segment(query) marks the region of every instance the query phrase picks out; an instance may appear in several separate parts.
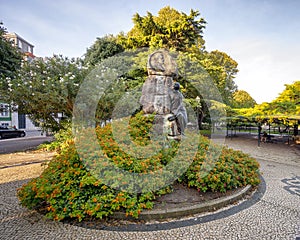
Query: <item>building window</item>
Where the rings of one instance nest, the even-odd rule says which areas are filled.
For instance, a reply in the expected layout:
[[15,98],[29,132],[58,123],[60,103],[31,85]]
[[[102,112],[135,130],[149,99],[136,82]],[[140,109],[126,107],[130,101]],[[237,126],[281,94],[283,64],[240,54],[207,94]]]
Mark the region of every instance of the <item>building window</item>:
[[18,43],[18,47],[22,50],[23,45],[21,41],[19,39]]
[[0,106],[0,117],[9,117],[9,105],[4,103],[1,103]]

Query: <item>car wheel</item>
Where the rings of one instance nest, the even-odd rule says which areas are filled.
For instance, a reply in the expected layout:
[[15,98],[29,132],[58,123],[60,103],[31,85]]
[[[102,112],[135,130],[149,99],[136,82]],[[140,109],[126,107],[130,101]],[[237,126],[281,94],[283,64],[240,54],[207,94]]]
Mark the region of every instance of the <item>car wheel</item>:
[[21,137],[25,137],[25,133],[21,133],[20,136]]
[[2,139],[2,135],[0,133],[0,139]]

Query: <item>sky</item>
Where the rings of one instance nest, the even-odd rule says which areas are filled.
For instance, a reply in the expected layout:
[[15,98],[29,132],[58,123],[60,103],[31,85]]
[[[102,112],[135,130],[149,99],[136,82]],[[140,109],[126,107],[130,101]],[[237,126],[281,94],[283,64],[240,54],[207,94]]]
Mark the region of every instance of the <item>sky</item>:
[[135,13],[145,16],[148,10],[155,16],[162,7],[169,6],[177,10],[188,14],[191,9],[198,10],[207,23],[203,34],[207,51],[219,50],[231,56],[238,64],[239,71],[235,79],[238,89],[247,91],[258,103],[269,102],[275,99],[285,88],[284,84],[291,84],[300,79],[300,16],[299,12],[300,6],[300,1],[296,0],[196,0],[81,0],[61,0],[57,1],[49,0],[0,0],[0,19],[9,32],[15,32],[23,38],[34,45],[34,54],[40,57],[51,56],[55,54],[61,54],[68,57],[82,57],[90,46],[95,42],[96,38],[111,34],[115,35],[121,32],[127,33],[133,26],[132,18]]

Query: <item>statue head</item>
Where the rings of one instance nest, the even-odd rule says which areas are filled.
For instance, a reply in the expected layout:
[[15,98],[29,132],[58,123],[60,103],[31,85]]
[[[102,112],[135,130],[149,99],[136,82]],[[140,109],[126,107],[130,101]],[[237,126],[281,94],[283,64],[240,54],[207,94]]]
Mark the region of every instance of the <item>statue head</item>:
[[175,82],[173,87],[175,91],[176,90],[179,90],[180,88],[180,84],[177,82]]

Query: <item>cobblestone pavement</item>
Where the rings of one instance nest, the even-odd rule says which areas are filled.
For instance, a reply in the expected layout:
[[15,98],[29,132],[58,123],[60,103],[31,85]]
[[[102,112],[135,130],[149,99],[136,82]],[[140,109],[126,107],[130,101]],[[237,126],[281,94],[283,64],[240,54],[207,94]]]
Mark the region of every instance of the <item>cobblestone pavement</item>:
[[218,211],[219,216],[210,221],[199,223],[196,220],[202,216],[195,216],[195,224],[177,227],[175,222],[170,229],[153,231],[110,231],[90,229],[70,225],[51,221],[45,219],[34,211],[30,211],[20,206],[16,196],[16,189],[26,182],[26,179],[38,176],[42,169],[41,164],[34,164],[14,167],[10,168],[0,169],[0,239],[113,239],[111,240],[120,239],[187,239],[257,239],[261,240],[268,239],[291,239],[295,240],[300,230],[300,151],[298,147],[284,144],[261,144],[261,147],[257,147],[257,142],[253,139],[232,138],[232,140],[227,139],[226,144],[235,149],[242,150],[257,158],[261,165],[261,169],[266,185],[266,192],[257,203],[247,208],[228,216],[222,217],[222,211]]

